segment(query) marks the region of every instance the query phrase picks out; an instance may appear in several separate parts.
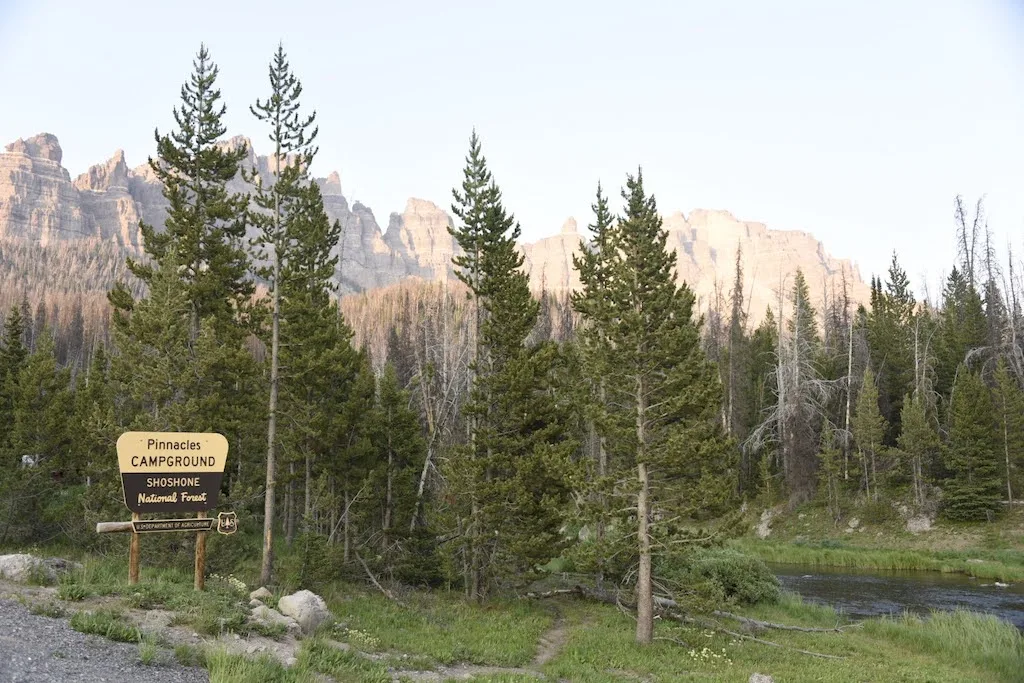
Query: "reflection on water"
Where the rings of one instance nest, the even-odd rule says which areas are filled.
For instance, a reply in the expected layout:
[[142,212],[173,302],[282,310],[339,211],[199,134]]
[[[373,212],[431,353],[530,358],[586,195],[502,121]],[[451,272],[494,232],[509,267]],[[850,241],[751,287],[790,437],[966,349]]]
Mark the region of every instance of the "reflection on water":
[[828,604],[850,616],[859,618],[908,612],[925,615],[932,610],[954,610],[958,607],[999,616],[1024,630],[1024,584],[1019,583],[1000,588],[993,579],[976,579],[960,574],[945,574],[937,572],[901,572],[867,571],[775,564],[771,567],[785,589],[797,593],[810,602]]

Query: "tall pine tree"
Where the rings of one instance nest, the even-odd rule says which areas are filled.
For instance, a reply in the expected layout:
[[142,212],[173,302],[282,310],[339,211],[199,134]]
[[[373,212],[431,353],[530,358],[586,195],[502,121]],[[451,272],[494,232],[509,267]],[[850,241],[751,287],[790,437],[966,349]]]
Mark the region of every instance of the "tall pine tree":
[[[238,174],[240,162],[248,152],[244,147],[230,148],[220,141],[226,131],[223,121],[226,109],[216,84],[219,70],[203,44],[193,62],[193,73],[181,89],[181,103],[173,112],[177,128],[169,134],[156,133],[157,159],[150,158],[149,165],[160,182],[169,207],[163,229],[140,222],[145,250],[150,262],[127,261],[131,272],[148,286],[171,257],[178,266],[178,273],[188,306],[191,338],[197,338],[200,319],[211,317],[218,326],[234,327],[239,310],[250,300],[254,284],[248,279],[249,261],[244,243],[246,224],[246,197],[228,191],[227,183]],[[112,293],[112,303],[123,310],[131,310],[131,295],[122,283]]]
[[906,458],[911,474],[912,487],[917,505],[922,506],[925,501],[925,479],[926,465],[934,458],[940,447],[938,435],[928,419],[925,402],[920,393],[904,397],[901,414],[902,429],[898,442],[899,447]]
[[489,172],[475,131],[471,137],[461,192],[455,189],[453,211],[463,225],[450,229],[465,254],[453,258],[458,277],[467,285],[474,304],[474,351],[470,365],[471,394],[464,409],[467,416],[469,443],[452,458],[451,483],[468,509],[460,510],[466,595],[471,600],[480,600],[497,582],[523,576],[558,552],[563,510],[570,494],[567,481],[569,457],[576,445],[564,431],[564,406],[559,404],[551,376],[559,360],[557,349],[550,342],[531,349],[525,343],[538,319],[538,305],[530,293],[527,275],[522,270],[524,258],[515,245],[521,228],[504,207],[500,190]]
[[950,407],[950,433],[945,455],[946,466],[951,474],[944,487],[943,514],[950,519],[965,521],[991,520],[999,511],[1001,495],[1001,450],[997,414],[989,391],[977,373],[961,367]]
[[878,402],[879,393],[874,374],[869,365],[864,372],[861,388],[858,394],[855,413],[852,422],[853,438],[857,445],[861,460],[864,490],[867,496],[878,501],[878,480],[877,476],[878,462],[883,446],[883,440],[885,433],[885,421],[880,412]]
[[[125,422],[186,431],[215,431],[225,434],[231,444],[239,444],[251,430],[246,427],[254,414],[254,364],[244,345],[249,328],[246,313],[253,290],[244,238],[246,225],[246,197],[232,193],[226,184],[237,175],[246,149],[228,147],[223,142],[225,109],[216,86],[218,69],[202,45],[193,63],[193,74],[181,90],[181,104],[173,110],[176,128],[169,134],[156,133],[157,159],[150,158],[150,166],[162,185],[169,207],[163,230],[147,224],[140,225],[148,258],[145,263],[129,259],[128,268],[145,283],[150,301],[136,301],[124,283],[118,283],[110,293],[120,357],[113,370],[115,378],[127,386],[128,404],[141,412],[124,416]],[[189,374],[166,374],[187,367],[192,368]],[[125,366],[128,357],[143,365]]]
[[603,580],[605,564],[614,550],[604,547],[605,528],[610,521],[608,491],[623,463],[610,463],[604,426],[607,407],[607,391],[606,380],[610,367],[610,336],[616,321],[609,287],[612,275],[613,247],[611,240],[614,222],[607,200],[599,183],[595,202],[592,206],[595,222],[589,226],[593,237],[591,245],[581,244],[580,254],[572,259],[581,283],[581,288],[571,293],[571,305],[586,321],[576,335],[583,375],[587,381],[584,399],[587,409],[587,444],[592,460],[591,476],[588,480],[593,507],[586,519],[595,526],[596,566],[599,582]]
[[274,153],[271,159],[269,184],[265,187],[258,168],[247,178],[256,184],[252,199],[258,210],[252,212],[251,220],[259,230],[255,242],[257,259],[262,262],[269,259],[270,263],[256,268],[257,274],[270,283],[270,357],[263,557],[260,578],[262,585],[270,582],[272,569],[273,531],[275,520],[277,426],[277,407],[279,394],[280,346],[280,325],[282,305],[282,263],[287,263],[302,236],[294,229],[297,222],[303,219],[300,212],[312,208],[301,201],[309,182],[308,169],[317,151],[313,144],[318,131],[314,126],[315,111],[307,116],[300,112],[301,84],[292,71],[281,43],[269,66],[270,96],[264,101],[257,100],[250,110],[255,117],[270,128],[269,139],[274,145]]
[[639,565],[637,584],[638,619],[635,638],[642,645],[653,641],[653,557],[656,537],[663,540],[685,532],[685,522],[701,511],[713,511],[732,490],[728,443],[723,436],[719,414],[722,388],[715,367],[705,358],[694,313],[695,298],[688,286],[675,284],[674,256],[666,247],[667,237],[653,197],[646,195],[641,174],[629,176],[623,194],[626,204],[625,213],[610,235],[608,296],[615,324],[608,331],[611,352],[606,385],[609,416],[604,426],[611,451],[634,467],[635,478],[628,488],[635,495],[636,555]]

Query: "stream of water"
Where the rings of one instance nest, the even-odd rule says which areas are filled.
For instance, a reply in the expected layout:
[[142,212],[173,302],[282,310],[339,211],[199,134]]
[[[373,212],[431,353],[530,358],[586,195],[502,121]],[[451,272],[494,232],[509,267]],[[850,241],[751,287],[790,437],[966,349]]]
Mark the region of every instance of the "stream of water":
[[934,610],[953,610],[959,607],[1000,617],[1024,630],[1024,582],[1002,586],[992,579],[975,579],[962,574],[947,574],[935,572],[836,570],[819,567],[810,568],[797,565],[772,564],[772,568],[785,589],[799,594],[808,601],[830,605],[855,619],[908,612],[925,615]]

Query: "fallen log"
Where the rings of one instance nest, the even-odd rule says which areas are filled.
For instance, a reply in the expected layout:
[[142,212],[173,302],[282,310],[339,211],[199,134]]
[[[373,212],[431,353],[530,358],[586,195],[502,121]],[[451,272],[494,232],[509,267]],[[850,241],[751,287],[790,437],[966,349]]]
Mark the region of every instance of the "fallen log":
[[795,648],[770,641],[742,634],[723,628],[720,624],[703,620],[699,620],[674,612],[665,611],[664,615],[672,619],[685,623],[698,624],[706,628],[719,631],[733,637],[759,643],[765,645],[793,651],[798,653],[821,658],[832,659],[844,659],[844,657]]
[[791,647],[750,636],[738,633],[720,627],[717,629],[724,633],[734,637],[759,643],[765,645],[793,651],[799,653],[820,658],[841,660],[845,657],[821,653]]
[[[844,659],[844,657],[795,648],[735,632],[724,628],[719,623],[705,619],[699,619],[685,615],[677,611],[678,603],[670,598],[654,596],[655,605],[659,607],[661,614],[681,623],[693,624],[722,632],[733,637],[816,657],[830,659]],[[635,608],[634,604],[623,604],[617,594],[593,591],[578,585],[568,589],[557,589],[540,593],[529,593],[524,597],[533,598],[546,598],[567,595],[575,595],[609,604],[615,604],[621,611],[626,607]],[[765,628],[809,632],[842,632],[843,627],[837,626],[833,628],[818,628],[794,626],[761,621],[723,611],[715,610],[712,614],[719,617],[735,619],[740,622]],[[850,626],[859,626],[859,622]]]
[[357,559],[360,563],[371,581],[386,597],[402,607],[406,606],[399,600],[388,590],[382,586],[372,572],[367,564],[357,551],[355,555]]
[[806,627],[769,622],[754,619],[719,610],[712,611],[712,615],[731,619],[749,625],[765,629],[785,630],[789,631],[810,632],[842,632],[844,628],[862,625],[859,623],[843,626],[837,626],[830,628],[824,628]]

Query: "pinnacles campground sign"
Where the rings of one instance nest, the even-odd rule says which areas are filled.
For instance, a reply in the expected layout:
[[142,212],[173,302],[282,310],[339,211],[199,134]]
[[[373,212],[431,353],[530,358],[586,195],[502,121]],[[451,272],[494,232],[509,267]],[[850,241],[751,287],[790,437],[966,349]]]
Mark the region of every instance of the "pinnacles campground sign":
[[228,453],[228,443],[225,437],[219,434],[126,432],[117,440],[117,452],[126,506],[134,513],[169,513],[206,511],[216,505]]
[[[237,519],[234,513],[220,513],[216,520],[206,517],[206,511],[216,506],[228,453],[228,442],[223,435],[215,433],[156,432],[126,432],[119,437],[116,446],[125,504],[133,512],[131,522],[102,522],[97,524],[97,533],[132,532],[129,556],[129,584],[137,583],[139,574],[139,533],[179,531],[196,532],[195,588],[200,591],[204,586],[205,563],[205,532],[212,530],[215,520],[219,533],[230,534],[237,530]],[[141,520],[141,515],[149,513],[176,514],[198,512],[195,518]]]

